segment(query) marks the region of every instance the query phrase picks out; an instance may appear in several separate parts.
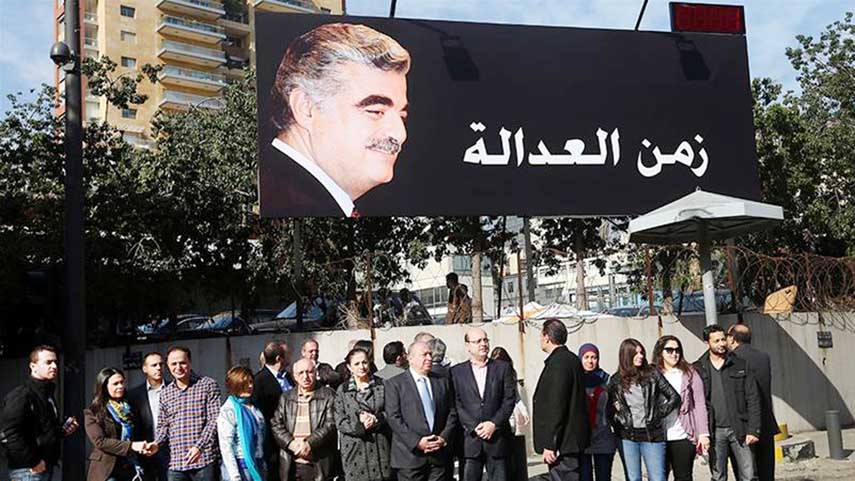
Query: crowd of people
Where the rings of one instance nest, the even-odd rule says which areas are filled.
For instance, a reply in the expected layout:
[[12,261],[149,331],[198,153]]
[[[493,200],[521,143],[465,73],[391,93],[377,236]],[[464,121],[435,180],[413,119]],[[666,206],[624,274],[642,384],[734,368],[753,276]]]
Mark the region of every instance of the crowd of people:
[[[419,333],[407,348],[401,340],[388,343],[383,349],[384,369],[376,369],[371,341],[353,341],[338,367],[319,362],[319,342],[309,339],[302,344],[299,359],[292,363],[288,344],[283,341],[269,341],[260,354],[260,369],[254,373],[246,366],[231,367],[224,378],[226,400],[222,399],[218,381],[195,372],[189,348],[175,345],[164,354],[150,351],[143,360],[144,383],[126,391],[124,371],[112,366],[98,372],[91,404],[83,413],[84,430],[92,446],[88,461],[88,481],[182,481],[186,480],[277,481],[356,481],[427,480],[500,481],[520,479],[526,466],[525,450],[516,449],[525,424],[532,423],[534,449],[543,456],[552,480],[610,481],[615,453],[621,458],[627,480],[641,481],[644,463],[649,481],[691,480],[695,456],[706,456],[715,481],[727,480],[728,456],[739,479],[769,481],[774,478],[773,436],[778,432],[771,405],[769,357],[750,346],[751,334],[746,325],[708,326],[702,334],[708,349],[695,363],[688,363],[679,338],[668,334],[656,341],[650,361],[643,343],[629,338],[620,343],[617,372],[610,375],[601,368],[599,347],[586,342],[574,353],[566,345],[568,332],[562,320],[548,319],[540,329],[540,346],[547,356],[534,393],[530,416],[510,357],[504,348],[492,347],[484,329],[468,328],[463,337],[469,360],[451,366],[445,360],[446,343],[427,332]],[[61,418],[55,395],[58,372],[56,350],[49,346],[37,346],[30,355],[30,378],[6,396],[0,419],[0,440],[14,481],[49,481],[60,456],[60,442],[79,428],[76,417]],[[164,366],[173,380],[165,383]]]

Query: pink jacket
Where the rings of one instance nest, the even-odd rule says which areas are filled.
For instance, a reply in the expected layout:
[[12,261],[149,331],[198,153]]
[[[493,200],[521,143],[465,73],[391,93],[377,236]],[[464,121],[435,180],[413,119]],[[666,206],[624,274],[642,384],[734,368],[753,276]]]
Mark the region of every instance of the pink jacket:
[[708,416],[703,382],[700,375],[692,367],[689,372],[683,374],[683,380],[680,394],[682,402],[679,411],[678,419],[687,433],[689,438],[692,442],[697,443],[700,436],[705,435],[709,436]]

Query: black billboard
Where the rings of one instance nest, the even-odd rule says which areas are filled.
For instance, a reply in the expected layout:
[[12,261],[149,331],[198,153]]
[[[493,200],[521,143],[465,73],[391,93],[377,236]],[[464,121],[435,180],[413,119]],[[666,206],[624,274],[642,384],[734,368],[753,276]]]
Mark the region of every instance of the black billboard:
[[646,212],[699,188],[707,191],[759,200],[759,189],[745,36],[481,24],[455,22],[258,12],[255,19],[259,114],[258,124],[260,213],[266,217],[343,216],[540,215],[632,215]]

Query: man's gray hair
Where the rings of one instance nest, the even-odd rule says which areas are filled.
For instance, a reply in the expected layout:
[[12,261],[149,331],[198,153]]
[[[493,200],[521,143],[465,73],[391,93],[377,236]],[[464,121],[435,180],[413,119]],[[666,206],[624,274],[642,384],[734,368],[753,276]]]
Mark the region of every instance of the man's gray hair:
[[319,26],[294,40],[288,47],[278,67],[272,92],[273,110],[272,121],[278,132],[286,130],[295,122],[289,101],[291,93],[298,88],[305,92],[318,105],[322,100],[333,97],[345,87],[337,72],[339,66],[351,62],[405,75],[409,71],[411,59],[409,53],[397,41],[386,35],[364,25],[341,23],[332,23]]
[[427,343],[431,349],[432,355],[432,360],[434,364],[441,364],[444,360],[447,348],[446,344],[440,338],[435,338]]

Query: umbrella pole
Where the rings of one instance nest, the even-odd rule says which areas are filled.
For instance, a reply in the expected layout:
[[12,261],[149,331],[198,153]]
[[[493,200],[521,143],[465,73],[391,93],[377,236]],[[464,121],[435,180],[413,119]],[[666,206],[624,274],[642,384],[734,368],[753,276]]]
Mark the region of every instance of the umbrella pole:
[[717,324],[717,312],[715,296],[715,287],[712,269],[711,252],[711,243],[709,238],[708,227],[704,221],[698,221],[699,233],[699,252],[702,275],[703,292],[705,311],[706,325],[712,325]]

